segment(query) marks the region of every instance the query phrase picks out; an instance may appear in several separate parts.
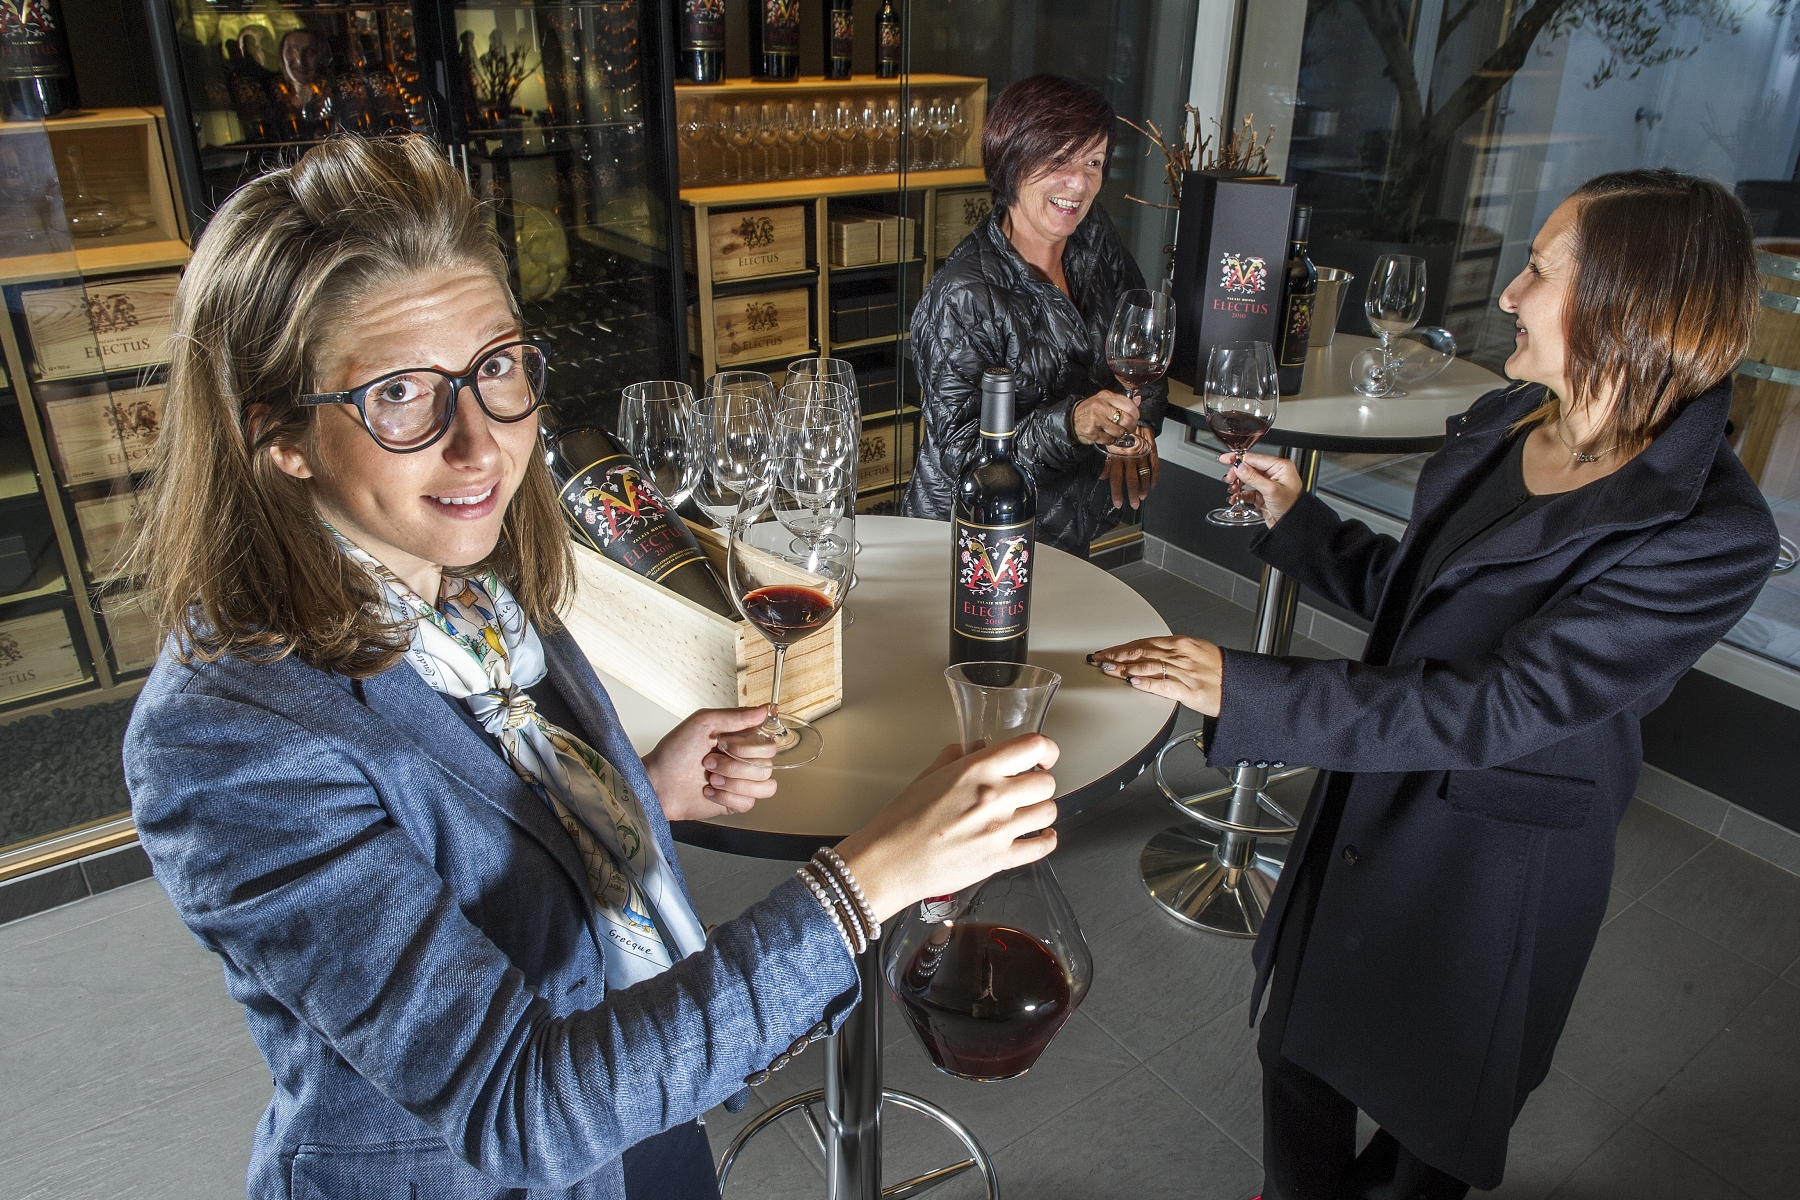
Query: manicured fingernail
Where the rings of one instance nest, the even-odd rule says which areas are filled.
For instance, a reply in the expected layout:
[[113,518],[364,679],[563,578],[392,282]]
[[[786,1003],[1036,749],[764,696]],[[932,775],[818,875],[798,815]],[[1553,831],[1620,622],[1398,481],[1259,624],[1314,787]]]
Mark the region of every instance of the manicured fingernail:
[[1086,656],[1086,661],[1090,664],[1095,664],[1096,659],[1094,654],[1091,653]]

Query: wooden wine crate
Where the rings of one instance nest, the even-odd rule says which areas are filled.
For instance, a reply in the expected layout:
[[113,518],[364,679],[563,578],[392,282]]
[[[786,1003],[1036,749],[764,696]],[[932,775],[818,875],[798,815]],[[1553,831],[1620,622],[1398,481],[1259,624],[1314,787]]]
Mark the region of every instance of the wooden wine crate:
[[9,702],[84,681],[88,676],[81,663],[67,619],[61,610],[54,610],[0,622],[0,702]]
[[861,214],[847,214],[830,222],[829,235],[831,265],[841,267],[856,267],[878,264],[881,260],[882,227],[879,218]]
[[44,401],[42,405],[49,426],[52,453],[63,483],[70,486],[129,475],[148,469],[163,418],[166,385],[158,384],[139,388]]
[[734,363],[799,358],[812,349],[809,292],[806,288],[714,298],[714,360],[721,369]]
[[[596,669],[610,675],[682,719],[697,709],[762,705],[770,699],[774,648],[756,628],[744,620],[732,621],[659,586],[577,542],[575,546],[577,589],[562,616],[573,637]],[[826,628],[789,648],[784,666],[781,711],[809,719],[838,709],[843,695],[841,617],[836,615]],[[692,529],[716,574],[725,579],[725,542],[714,530]],[[805,585],[815,578],[797,566],[792,569],[792,582]]]
[[160,651],[161,641],[158,637],[153,618],[140,592],[111,594],[101,599],[100,606],[116,669],[121,673],[149,669],[154,665]]
[[918,428],[916,416],[906,416],[899,422],[898,436],[892,417],[865,421],[859,449],[857,488],[859,493],[875,488],[890,486],[905,474],[909,474],[916,449]]
[[939,191],[936,200],[935,229],[934,235],[935,257],[940,260],[948,256],[962,240],[987,217],[992,207],[991,192],[985,187],[971,189]]
[[[708,248],[713,282],[724,282],[803,270],[807,268],[805,206],[783,206],[708,214]],[[688,270],[695,269],[690,255]]]
[[118,577],[123,568],[123,560],[141,527],[142,511],[134,492],[76,501],[73,506],[84,549],[84,563],[91,581],[102,582]]
[[21,300],[34,354],[33,369],[38,380],[61,380],[156,365],[168,361],[173,305],[179,278],[175,273],[131,278],[105,277],[88,281],[86,285],[24,291]]

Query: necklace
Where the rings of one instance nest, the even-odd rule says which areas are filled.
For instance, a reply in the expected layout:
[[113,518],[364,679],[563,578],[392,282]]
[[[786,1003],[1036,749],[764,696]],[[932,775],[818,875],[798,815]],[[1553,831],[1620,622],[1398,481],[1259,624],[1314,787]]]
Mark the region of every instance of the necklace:
[[1604,450],[1592,454],[1584,453],[1571,446],[1563,435],[1563,422],[1557,421],[1556,434],[1563,447],[1567,449],[1577,463],[1582,464],[1592,464],[1612,451],[1617,448],[1618,442]]

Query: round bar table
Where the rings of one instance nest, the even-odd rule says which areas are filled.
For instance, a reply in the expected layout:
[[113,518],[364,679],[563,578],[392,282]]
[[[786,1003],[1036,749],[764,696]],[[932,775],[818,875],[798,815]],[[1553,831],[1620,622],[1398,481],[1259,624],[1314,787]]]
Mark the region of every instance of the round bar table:
[[[1285,857],[1287,837],[1298,824],[1261,790],[1270,783],[1306,770],[1278,763],[1254,762],[1234,768],[1227,786],[1197,795],[1178,796],[1157,778],[1165,793],[1190,819],[1151,838],[1140,859],[1141,876],[1152,896],[1167,913],[1192,926],[1233,937],[1257,937]],[[1349,363],[1359,351],[1380,345],[1376,339],[1337,333],[1331,345],[1310,351],[1300,394],[1280,399],[1276,422],[1261,442],[1285,447],[1307,492],[1316,488],[1321,452],[1412,453],[1433,451],[1443,444],[1446,423],[1507,380],[1476,364],[1454,358],[1441,373],[1400,397],[1370,398],[1354,393],[1349,384]],[[1297,582],[1270,567],[1260,594],[1254,651],[1281,656],[1289,651],[1299,589]],[[1207,429],[1201,399],[1185,384],[1170,379],[1168,414],[1201,432]],[[1274,815],[1279,823],[1270,825],[1263,814]]]
[[[857,619],[843,631],[843,705],[812,721],[825,740],[822,755],[809,765],[778,773],[779,791],[747,813],[675,826],[676,838],[708,849],[798,862],[861,827],[959,732],[946,681],[951,553],[947,523],[879,516],[858,518],[857,586],[848,599]],[[1172,731],[1177,705],[1108,678],[1084,660],[1101,646],[1170,632],[1153,607],[1126,584],[1083,560],[1040,544],[1032,590],[1030,661],[1063,676],[1043,730],[1062,750],[1055,768],[1060,817],[1072,816],[1125,786],[1150,762]],[[773,1107],[741,1132],[722,1166],[722,1179],[743,1141],[785,1113],[824,1101],[825,1124],[813,1124],[826,1158],[829,1200],[881,1199],[880,1107],[884,1099],[936,1119],[963,1141],[970,1158],[886,1189],[888,1198],[914,1196],[972,1167],[985,1174],[990,1196],[999,1196],[990,1161],[961,1122],[920,1097],[882,1089],[880,1065],[880,945],[859,959],[863,999],[826,1043],[826,1086]],[[599,671],[634,746],[648,751],[680,718]]]

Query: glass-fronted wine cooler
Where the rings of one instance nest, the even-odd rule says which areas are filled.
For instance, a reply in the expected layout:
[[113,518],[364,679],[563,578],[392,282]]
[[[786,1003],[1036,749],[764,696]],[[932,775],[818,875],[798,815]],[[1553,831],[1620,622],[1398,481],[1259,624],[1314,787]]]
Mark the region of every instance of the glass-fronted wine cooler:
[[631,0],[528,4],[474,0],[434,0],[381,4],[241,4],[210,0],[158,0],[161,75],[175,135],[174,158],[197,231],[233,188],[264,170],[290,163],[326,136],[415,132],[435,139],[460,166],[489,207],[513,272],[528,332],[551,355],[550,398],[561,421],[613,425],[620,388],[637,379],[671,377],[685,365],[682,282],[671,241],[676,188],[673,121],[666,104],[673,51],[662,6]]

